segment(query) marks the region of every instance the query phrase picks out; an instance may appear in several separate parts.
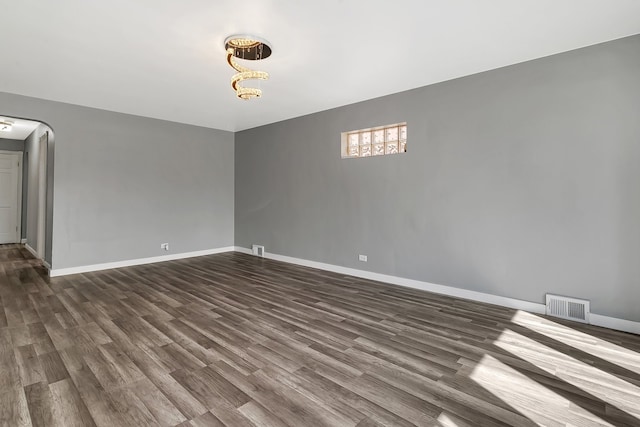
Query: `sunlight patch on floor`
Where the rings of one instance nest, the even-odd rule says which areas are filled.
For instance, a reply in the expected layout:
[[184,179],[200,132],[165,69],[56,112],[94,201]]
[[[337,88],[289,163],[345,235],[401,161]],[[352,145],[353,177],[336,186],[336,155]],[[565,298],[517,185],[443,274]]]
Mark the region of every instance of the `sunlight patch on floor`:
[[[541,425],[556,425],[561,424],[584,425],[585,418],[601,425],[608,426],[613,425],[591,413],[518,371],[490,355],[485,355],[470,375],[471,379],[513,408],[534,422]],[[557,415],[551,420],[543,413],[553,413]]]
[[449,414],[445,412],[443,412],[437,417],[438,426],[445,427],[462,427],[470,425],[468,424],[470,423],[464,422],[460,422],[455,419]]
[[566,354],[560,352],[511,330],[505,329],[494,343],[494,345],[575,387],[638,418],[640,424],[640,409],[637,404],[640,400],[640,388],[614,375],[580,361]]
[[512,318],[512,322],[553,339],[580,350],[591,355],[607,361],[629,370],[640,375],[640,355],[639,353],[616,344],[593,336],[537,315],[519,310]]

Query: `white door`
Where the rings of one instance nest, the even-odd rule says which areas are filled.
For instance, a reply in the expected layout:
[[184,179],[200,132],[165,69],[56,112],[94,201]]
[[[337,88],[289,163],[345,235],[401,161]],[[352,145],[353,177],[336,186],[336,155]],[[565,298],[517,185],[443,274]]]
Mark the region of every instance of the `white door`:
[[19,166],[20,154],[6,154],[0,153],[0,244],[7,243],[19,243],[18,227],[19,215],[18,216],[19,196]]

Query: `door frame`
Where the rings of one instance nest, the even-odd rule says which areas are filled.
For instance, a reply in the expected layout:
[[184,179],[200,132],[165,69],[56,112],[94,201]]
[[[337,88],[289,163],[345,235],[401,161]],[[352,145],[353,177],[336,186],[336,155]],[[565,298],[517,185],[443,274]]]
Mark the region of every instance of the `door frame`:
[[18,162],[18,174],[17,205],[17,220],[16,243],[22,243],[22,209],[23,187],[22,183],[23,181],[23,163],[24,151],[16,151],[0,150],[0,154],[7,155],[11,155],[17,158]]
[[47,165],[49,132],[47,130],[40,138],[38,152],[38,206],[36,231],[37,239],[37,244],[35,249],[38,257],[44,261],[45,255],[46,233],[47,188]]

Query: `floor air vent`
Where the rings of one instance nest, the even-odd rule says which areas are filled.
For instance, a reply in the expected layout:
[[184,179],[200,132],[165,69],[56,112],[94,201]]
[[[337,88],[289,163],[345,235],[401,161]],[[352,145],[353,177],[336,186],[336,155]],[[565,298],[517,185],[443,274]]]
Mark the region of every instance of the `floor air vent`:
[[547,315],[585,323],[589,323],[590,301],[549,294],[546,294],[546,313]]

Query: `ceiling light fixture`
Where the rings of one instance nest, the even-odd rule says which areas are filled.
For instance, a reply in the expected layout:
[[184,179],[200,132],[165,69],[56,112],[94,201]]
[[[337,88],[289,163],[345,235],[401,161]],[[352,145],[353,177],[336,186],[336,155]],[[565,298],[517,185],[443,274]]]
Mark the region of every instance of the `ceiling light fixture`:
[[0,131],[6,132],[10,132],[12,129],[14,123],[11,121],[6,120],[2,120],[1,122],[0,120]]
[[241,83],[247,80],[255,79],[260,80],[268,80],[269,74],[263,71],[255,71],[245,67],[236,62],[235,58],[246,60],[260,60],[268,58],[273,51],[266,41],[258,37],[250,35],[234,35],[229,37],[225,41],[225,47],[228,64],[238,72],[232,76],[231,85],[236,92],[237,97],[245,100],[262,97],[262,89],[242,86]]

